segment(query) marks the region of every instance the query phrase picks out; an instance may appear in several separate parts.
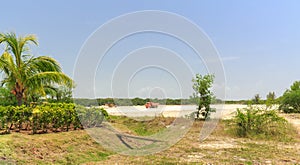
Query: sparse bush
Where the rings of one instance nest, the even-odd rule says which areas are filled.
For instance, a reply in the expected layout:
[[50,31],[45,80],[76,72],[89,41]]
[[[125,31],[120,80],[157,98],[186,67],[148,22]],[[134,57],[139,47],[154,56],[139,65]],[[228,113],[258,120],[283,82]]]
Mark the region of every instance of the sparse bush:
[[277,115],[277,112],[274,110],[263,110],[257,107],[255,107],[249,106],[249,107],[242,109],[238,109],[236,115],[234,119],[235,124],[234,131],[236,135],[240,137],[259,138],[274,139],[285,140],[290,139],[289,137],[291,132],[293,131],[293,127],[283,118]]

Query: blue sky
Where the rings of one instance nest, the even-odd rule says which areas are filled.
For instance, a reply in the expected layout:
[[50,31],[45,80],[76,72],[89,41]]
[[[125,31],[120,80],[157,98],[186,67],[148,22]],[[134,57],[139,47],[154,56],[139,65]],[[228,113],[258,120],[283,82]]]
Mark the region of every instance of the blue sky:
[[[77,56],[86,39],[100,26],[111,19],[126,13],[144,10],[160,10],[179,14],[193,22],[204,31],[216,47],[223,62],[226,80],[226,99],[249,99],[258,93],[264,98],[269,91],[274,91],[278,97],[295,81],[300,79],[300,67],[298,63],[300,59],[300,23],[299,19],[300,13],[300,2],[295,0],[282,1],[270,0],[240,1],[236,0],[218,1],[211,0],[207,1],[127,1],[54,1],[1,1],[0,32],[7,32],[13,31],[19,34],[36,34],[39,39],[39,47],[32,50],[34,55],[49,55],[57,59],[62,65],[64,71],[72,77]],[[177,97],[185,97],[189,94],[180,94],[178,85],[172,76],[165,71],[157,69],[139,71],[132,79],[130,86],[130,96]],[[157,45],[167,47],[180,54],[180,46],[174,45],[178,41],[172,41],[166,36],[144,34],[142,37],[138,36],[129,38],[131,44],[146,40],[145,44],[153,42]],[[112,96],[104,78],[108,73],[101,69],[107,65],[103,64],[97,72],[95,79],[96,83],[95,92],[98,97]],[[193,64],[193,55],[188,56],[182,56],[189,64],[193,71],[205,74],[206,72],[201,62]],[[112,58],[107,61],[122,59],[122,52],[118,58]],[[121,51],[122,42],[119,48],[110,53]],[[147,75],[161,75],[150,79]],[[158,37],[167,42],[159,43]],[[144,94],[138,93],[148,88]],[[114,87],[118,88],[118,83],[114,83]],[[162,43],[172,43],[166,46]],[[190,50],[186,49],[185,54]],[[124,96],[120,94],[114,96]]]

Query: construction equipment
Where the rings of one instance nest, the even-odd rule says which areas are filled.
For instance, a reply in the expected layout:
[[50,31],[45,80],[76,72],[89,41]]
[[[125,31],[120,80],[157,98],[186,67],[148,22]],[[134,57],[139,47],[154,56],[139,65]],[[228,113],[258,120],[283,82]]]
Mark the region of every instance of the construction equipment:
[[146,109],[147,108],[157,108],[159,104],[160,103],[148,102],[145,104]]

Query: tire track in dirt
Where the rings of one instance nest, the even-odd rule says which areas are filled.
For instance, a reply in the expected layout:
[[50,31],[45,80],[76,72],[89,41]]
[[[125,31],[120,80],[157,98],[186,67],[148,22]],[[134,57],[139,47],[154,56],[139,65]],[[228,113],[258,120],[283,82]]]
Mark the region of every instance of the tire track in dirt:
[[284,117],[285,119],[295,127],[299,135],[300,135],[300,114],[281,114],[280,116]]

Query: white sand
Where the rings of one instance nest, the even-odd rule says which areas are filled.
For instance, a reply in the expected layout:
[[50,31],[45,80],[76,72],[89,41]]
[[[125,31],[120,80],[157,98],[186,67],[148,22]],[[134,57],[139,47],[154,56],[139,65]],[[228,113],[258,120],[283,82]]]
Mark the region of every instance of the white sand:
[[[197,106],[193,105],[159,105],[159,107],[157,108],[145,108],[145,106],[120,106],[111,108],[107,107],[104,107],[110,115],[123,115],[131,117],[146,116],[158,116],[162,115],[166,117],[178,117],[187,115],[195,111],[196,111]],[[223,104],[221,105],[214,105],[210,106],[217,109],[217,111],[213,116],[217,118],[221,118],[226,119],[232,117],[235,113],[237,108],[243,108],[247,107],[247,105],[235,104]]]

